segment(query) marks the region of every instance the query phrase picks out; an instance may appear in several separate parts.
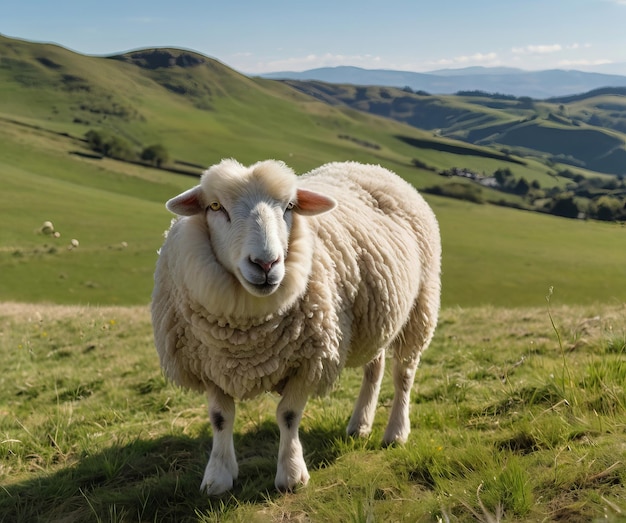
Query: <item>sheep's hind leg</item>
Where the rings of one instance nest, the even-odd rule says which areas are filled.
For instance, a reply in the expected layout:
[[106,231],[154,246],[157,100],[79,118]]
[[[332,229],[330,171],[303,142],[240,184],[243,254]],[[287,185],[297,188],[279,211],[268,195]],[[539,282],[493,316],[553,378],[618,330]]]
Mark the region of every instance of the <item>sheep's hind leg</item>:
[[394,394],[389,420],[383,438],[383,445],[389,445],[396,443],[405,443],[410,432],[410,421],[409,416],[410,396],[416,372],[419,362],[419,356],[407,361],[402,359],[396,354],[394,361],[393,372]]
[[201,486],[201,490],[206,492],[210,496],[217,496],[231,489],[238,474],[238,466],[235,455],[233,439],[233,429],[235,414],[235,403],[233,399],[214,386],[208,392],[209,415],[213,431],[213,443],[209,461],[206,467],[203,480]]
[[277,421],[280,431],[280,438],[275,486],[280,491],[284,492],[291,491],[299,484],[306,485],[309,479],[309,474],[304,460],[302,447],[299,437],[299,426],[308,397],[307,393],[301,390],[301,384],[296,380],[292,380],[287,383],[282,393],[282,397],[277,408]]
[[[410,421],[409,416],[410,396],[422,352],[428,347],[433,336],[437,322],[439,306],[439,284],[434,284],[428,280],[423,283],[423,288],[411,312],[409,320],[405,325],[401,333],[397,336],[392,345],[394,360],[393,374],[394,394],[390,415],[387,427],[383,437],[383,445],[389,445],[396,443],[405,443],[410,433]],[[431,277],[438,281],[438,263],[432,266]]]
[[373,423],[385,365],[385,355],[383,351],[382,353],[362,367],[364,372],[360,391],[351,417],[346,430],[348,435],[362,437],[369,435],[371,431]]

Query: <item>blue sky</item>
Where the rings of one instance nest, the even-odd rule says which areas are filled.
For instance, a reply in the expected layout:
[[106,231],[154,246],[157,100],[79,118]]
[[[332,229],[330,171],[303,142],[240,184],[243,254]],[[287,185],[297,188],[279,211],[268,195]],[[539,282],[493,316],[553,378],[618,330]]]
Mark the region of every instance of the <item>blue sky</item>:
[[47,0],[0,1],[0,34],[38,42],[52,42],[84,54],[107,55],[145,47],[174,47],[190,49],[214,58],[241,72],[250,74],[286,70],[301,70],[327,66],[350,65],[371,69],[375,68],[420,71],[473,66],[506,66],[532,70],[555,68],[589,70],[626,74],[626,0],[407,0],[371,1],[311,0],[307,1],[163,0],[90,0],[54,2]]

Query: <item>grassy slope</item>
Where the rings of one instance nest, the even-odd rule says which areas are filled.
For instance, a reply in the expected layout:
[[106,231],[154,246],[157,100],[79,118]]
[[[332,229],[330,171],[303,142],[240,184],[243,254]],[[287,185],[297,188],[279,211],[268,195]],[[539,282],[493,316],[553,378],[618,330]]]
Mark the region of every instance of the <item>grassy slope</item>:
[[[444,313],[434,344],[422,361],[412,418],[415,430],[407,447],[383,450],[378,446],[390,397],[389,376],[385,383],[373,438],[362,443],[342,436],[359,379],[349,371],[331,399],[311,400],[303,425],[303,440],[313,479],[309,488],[290,496],[276,496],[272,489],[277,443],[273,396],[240,405],[235,438],[242,471],[234,496],[210,502],[197,491],[211,441],[202,399],[169,386],[162,380],[154,353],[147,309],[156,252],[170,217],[163,207],[164,200],[195,183],[195,179],[109,160],[89,160],[70,153],[82,149],[80,141],[5,122],[0,127],[0,183],[4,195],[0,239],[0,347],[5,363],[0,381],[0,521],[110,521],[391,520],[483,520],[503,509],[507,518],[585,521],[602,517],[615,521],[624,511],[623,429],[625,412],[623,355],[626,324],[621,303],[626,294],[624,229],[617,225],[586,223],[429,197],[441,223],[444,246]],[[288,159],[300,172],[328,160],[352,159],[384,163],[419,187],[439,182],[437,175],[410,167],[410,159],[423,152],[427,162],[440,168],[459,164],[454,155],[414,149],[393,137],[400,133],[428,136],[368,115],[330,108],[269,82],[229,79],[228,89],[210,83],[214,110],[196,110],[192,103],[167,92],[132,65],[70,55],[75,76],[95,79],[103,105],[128,108],[126,116],[115,116],[79,109],[84,92],[63,90],[54,74],[34,98],[32,87],[0,82],[0,111],[4,116],[80,137],[88,127],[72,120],[92,118],[146,144],[163,139],[176,158],[207,165],[229,154],[248,162],[271,156]],[[557,303],[588,304],[584,307],[556,307],[555,317],[563,343],[562,349],[551,328],[544,297],[552,285]],[[93,304],[142,304],[133,308],[69,307],[11,304],[6,300]],[[67,52],[52,46],[24,47],[17,54],[43,54],[56,63],[69,59]],[[48,218],[63,235],[57,241],[34,232]],[[336,137],[343,133],[381,145],[376,151]],[[476,167],[496,170],[497,161],[462,156]],[[529,176],[545,176],[546,170],[529,163]],[[33,63],[35,83],[42,87],[41,67]],[[71,238],[80,239],[79,248],[67,250]]]
[[[282,497],[273,490],[279,432],[273,419],[277,399],[269,394],[239,405],[234,438],[241,471],[233,493],[213,501],[198,492],[212,439],[203,398],[164,383],[153,346],[147,307],[84,308],[3,303],[0,307],[0,346],[5,361],[0,382],[0,522],[101,521],[443,521],[619,521],[625,510],[624,428],[626,421],[626,312],[623,306],[533,308],[450,308],[445,310],[432,346],[422,359],[412,404],[412,433],[406,446],[381,450],[380,444],[391,396],[389,370],[385,378],[372,437],[364,440],[347,439],[343,432],[358,388],[359,374],[349,369],[330,398],[310,399],[300,431],[312,480],[307,488]],[[550,325],[552,315],[562,344]]]
[[626,120],[621,93],[590,95],[586,97],[574,97],[570,100],[526,102],[518,100],[497,99],[489,96],[434,96],[407,92],[392,88],[325,84],[321,82],[287,81],[289,85],[329,103],[344,105],[369,113],[381,115],[404,122],[421,129],[432,130],[444,135],[478,144],[523,151],[525,155],[546,158],[570,156],[589,169],[610,174],[624,174]]
[[[116,60],[81,56],[58,47],[30,44],[0,38],[0,49],[4,55],[0,64],[0,114],[80,137],[90,128],[110,129],[133,142],[144,146],[159,141],[165,144],[173,157],[203,165],[210,165],[223,157],[234,156],[246,163],[269,157],[290,159],[295,168],[302,171],[318,165],[328,158],[340,159],[358,156],[371,159],[380,156],[392,159],[411,149],[392,137],[396,134],[420,134],[409,127],[354,111],[329,107],[276,82],[247,78],[214,61],[187,68],[175,67],[156,72]],[[378,154],[337,138],[337,134],[346,134],[378,144],[382,147]],[[166,82],[190,91],[184,96],[162,87]],[[68,85],[67,76],[80,79]],[[43,66],[41,60],[56,67]]]
[[[312,100],[276,82],[247,79],[212,61],[195,69],[174,68],[168,78],[182,87],[196,90],[194,96],[182,97],[163,88],[152,74],[134,65],[113,60],[89,58],[55,47],[12,42],[14,59],[27,64],[25,86],[5,81],[12,68],[0,68],[5,77],[0,105],[6,116],[80,137],[87,127],[73,119],[90,119],[145,144],[162,139],[175,157],[208,166],[226,155],[248,162],[267,157],[284,158],[300,172],[330,160],[355,160],[380,163],[396,170],[419,188],[445,182],[432,173],[409,167],[414,156],[438,169],[461,165],[488,173],[507,165],[518,175],[548,183],[547,167],[531,160],[524,167],[470,154],[461,155],[415,148],[395,137],[400,135],[432,140],[433,136],[396,123],[353,111],[339,110]],[[0,264],[7,277],[2,287],[5,299],[70,303],[145,303],[149,298],[155,254],[170,218],[162,205],[165,200],[196,182],[190,178],[108,160],[89,160],[70,154],[83,148],[79,141],[6,122],[0,130],[0,175],[8,202],[3,209],[4,230],[0,233]],[[618,226],[580,223],[489,207],[477,207],[459,202],[430,198],[441,220],[444,242],[444,305],[491,303],[508,306],[539,304],[549,286],[556,286],[571,303],[606,302],[625,295],[626,278],[619,257],[625,238]],[[63,235],[59,241],[32,233],[45,220],[52,220]],[[379,149],[364,147],[339,135],[361,139],[379,145]],[[70,90],[64,81],[70,71],[74,81],[89,87]],[[70,238],[79,239],[80,249],[67,251]],[[91,111],[114,106],[120,115]],[[211,109],[197,110],[197,104],[212,104]],[[129,246],[120,250],[121,241]]]
[[[0,132],[4,137],[0,146],[0,175],[7,201],[3,210],[4,227],[0,233],[0,265],[6,277],[3,282],[3,299],[68,303],[121,304],[147,303],[151,291],[153,267],[164,230],[171,218],[162,205],[165,200],[195,183],[193,178],[108,160],[88,160],[67,153],[76,145],[66,139],[16,127],[12,132],[6,127]],[[489,303],[506,306],[541,304],[548,287],[555,286],[567,303],[611,302],[626,295],[626,280],[622,254],[626,248],[626,238],[620,225],[566,220],[531,213],[429,197],[441,223],[444,246],[444,305],[469,305]],[[416,185],[431,185],[437,177],[419,170],[400,166],[399,172]],[[46,220],[52,220],[62,235],[58,240],[34,232]],[[69,251],[67,247],[71,238],[79,239],[80,248]],[[127,241],[127,249],[119,247]]]
[[[54,46],[42,46],[10,41],[12,62],[3,61],[0,106],[5,116],[41,127],[33,129],[5,121],[0,129],[0,174],[7,202],[2,211],[5,226],[0,234],[0,264],[6,277],[2,288],[4,299],[111,304],[144,303],[149,299],[155,254],[170,218],[162,202],[196,182],[191,178],[109,160],[89,160],[70,153],[85,149],[80,141],[46,132],[45,128],[81,136],[88,127],[74,119],[119,130],[123,135],[145,144],[162,139],[174,157],[207,166],[231,154],[245,163],[268,157],[284,158],[300,172],[330,160],[355,160],[385,164],[420,188],[444,181],[433,173],[409,166],[414,156],[439,169],[460,165],[487,172],[509,165],[516,175],[547,182],[547,167],[530,160],[525,167],[475,155],[481,152],[470,148],[462,155],[416,148],[395,137],[399,135],[434,140],[432,135],[362,113],[329,107],[276,82],[247,79],[213,61],[194,68],[172,68],[168,80],[194,93],[184,98],[162,87],[165,78],[126,62],[81,56]],[[565,221],[492,207],[476,207],[459,202],[430,198],[441,220],[444,242],[444,305],[483,303],[528,305],[540,303],[549,286],[556,286],[571,303],[605,302],[624,295],[625,275],[616,254],[622,251],[624,236],[618,227]],[[45,220],[52,220],[63,236],[57,241],[32,232]],[[378,149],[367,148],[341,135],[377,144]],[[68,252],[67,247],[71,238],[80,240],[80,248]],[[67,87],[67,75],[77,84],[83,89]],[[14,76],[18,63],[27,73]]]

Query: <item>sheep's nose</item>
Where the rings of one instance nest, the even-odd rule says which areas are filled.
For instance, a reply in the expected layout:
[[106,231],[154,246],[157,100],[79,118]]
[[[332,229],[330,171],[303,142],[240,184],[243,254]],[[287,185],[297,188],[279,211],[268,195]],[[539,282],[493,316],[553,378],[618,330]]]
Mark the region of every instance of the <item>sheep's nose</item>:
[[268,274],[273,266],[280,261],[280,257],[270,261],[268,261],[257,258],[250,258],[251,263],[260,267],[266,275]]

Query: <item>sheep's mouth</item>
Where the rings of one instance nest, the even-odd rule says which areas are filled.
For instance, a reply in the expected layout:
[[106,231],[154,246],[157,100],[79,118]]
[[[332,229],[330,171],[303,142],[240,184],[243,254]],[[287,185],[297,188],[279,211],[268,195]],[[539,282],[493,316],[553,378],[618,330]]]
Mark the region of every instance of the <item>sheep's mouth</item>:
[[261,271],[250,271],[251,266],[246,266],[244,270],[239,269],[240,283],[246,288],[248,292],[256,296],[261,297],[268,296],[276,291],[282,282],[282,275],[274,273],[271,270],[269,274],[261,273]]
[[279,283],[270,283],[266,281],[265,283],[257,284],[251,284],[252,289],[254,289],[254,294],[261,296],[267,296],[271,294],[279,287]]

